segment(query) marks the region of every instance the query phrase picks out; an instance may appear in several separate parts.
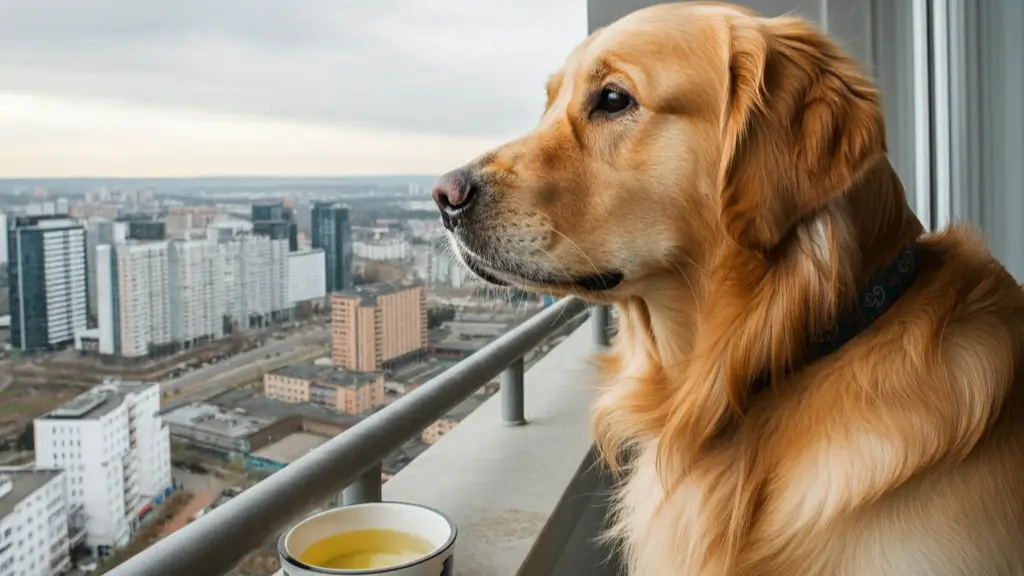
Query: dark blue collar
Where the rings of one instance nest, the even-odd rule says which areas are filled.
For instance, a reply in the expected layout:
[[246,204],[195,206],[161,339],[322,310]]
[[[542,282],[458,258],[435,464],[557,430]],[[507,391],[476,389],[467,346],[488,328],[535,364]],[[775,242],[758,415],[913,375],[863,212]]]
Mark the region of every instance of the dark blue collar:
[[[919,268],[920,254],[920,246],[915,240],[903,247],[894,259],[874,274],[858,295],[857,305],[842,313],[833,327],[810,342],[802,364],[809,364],[833,352],[856,337],[887,311],[907,290],[914,282]],[[770,379],[765,375],[757,379],[751,395],[770,385]]]

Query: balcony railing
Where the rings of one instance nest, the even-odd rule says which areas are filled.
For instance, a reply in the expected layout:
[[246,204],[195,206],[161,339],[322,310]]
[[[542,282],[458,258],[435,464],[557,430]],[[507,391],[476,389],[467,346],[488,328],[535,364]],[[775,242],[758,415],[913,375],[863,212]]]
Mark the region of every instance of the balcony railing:
[[[501,419],[506,426],[518,426],[526,423],[524,397],[524,356],[551,334],[578,318],[586,309],[586,304],[576,298],[565,298],[547,308],[480,351],[234,498],[122,564],[110,572],[111,576],[146,576],[180,574],[213,575],[226,573],[249,553],[343,490],[345,504],[381,500],[381,460],[469,397],[479,388],[500,374]],[[608,344],[609,314],[608,308],[599,306],[591,309],[593,339],[599,347]]]

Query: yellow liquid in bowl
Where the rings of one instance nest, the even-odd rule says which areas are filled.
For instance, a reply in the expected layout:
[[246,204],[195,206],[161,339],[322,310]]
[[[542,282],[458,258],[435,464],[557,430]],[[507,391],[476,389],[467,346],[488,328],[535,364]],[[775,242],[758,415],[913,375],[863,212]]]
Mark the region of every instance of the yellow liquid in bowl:
[[312,566],[323,568],[349,570],[358,570],[388,568],[398,566],[422,558],[434,550],[434,546],[427,540],[415,535],[399,531],[383,529],[372,529],[340,533],[317,541],[299,555],[299,561]]

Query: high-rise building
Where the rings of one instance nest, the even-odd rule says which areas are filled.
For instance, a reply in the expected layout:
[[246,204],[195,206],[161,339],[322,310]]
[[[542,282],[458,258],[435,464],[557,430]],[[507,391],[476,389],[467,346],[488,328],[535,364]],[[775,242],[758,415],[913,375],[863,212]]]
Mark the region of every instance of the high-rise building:
[[203,239],[175,241],[170,244],[169,288],[171,315],[171,334],[173,340],[187,347],[192,345],[222,338],[224,334],[224,320],[223,315],[225,295],[218,281],[224,262],[217,243]]
[[253,232],[260,235],[268,236],[272,239],[287,239],[289,252],[298,250],[298,226],[291,208],[284,206],[284,202],[278,202],[254,204],[251,210],[253,225]]
[[172,485],[169,432],[159,416],[160,402],[159,383],[109,382],[94,388],[33,421],[36,466],[63,469],[67,476],[67,499],[73,505],[82,505],[86,519],[86,543],[99,555],[106,555],[114,548],[125,546],[139,525],[139,518],[149,504],[170,494]]
[[[291,306],[289,299],[289,256],[287,240],[280,240],[220,228],[211,230],[207,238],[145,242],[130,239],[119,244],[98,246],[97,251],[99,353],[129,358],[187,347],[222,338],[231,330],[262,326],[287,317]],[[313,283],[308,289],[316,291],[315,278],[305,277]]]
[[387,370],[408,360],[421,357],[427,350],[426,288],[421,284],[375,284],[360,286],[351,291],[333,293],[331,308],[332,358],[334,365],[348,369],[363,372]]
[[288,302],[288,242],[284,239],[272,239],[268,237],[243,233],[234,235],[218,234],[218,243],[222,264],[218,272],[220,287],[224,300],[223,315],[228,322],[243,329],[264,326],[275,320],[285,317],[290,306]]
[[81,528],[84,521],[80,506],[69,506],[67,498],[67,473],[57,469],[21,468],[0,468],[0,575],[49,576],[65,573],[71,565],[70,551],[81,542],[86,533]]
[[311,301],[318,301],[322,304],[326,294],[325,263],[325,252],[321,249],[309,249],[300,251],[293,251],[288,254],[288,303],[291,307],[300,302]]
[[353,249],[349,209],[339,204],[331,203],[315,203],[312,210],[312,247],[324,249],[325,255],[325,264],[326,286],[328,292],[343,291],[352,288],[352,271]]
[[96,250],[99,345],[100,353],[130,358],[144,356],[170,347],[174,341],[171,326],[172,313],[170,287],[170,241],[130,242],[119,244],[98,246]]
[[128,234],[128,222],[118,221],[101,218],[95,218],[86,221],[87,255],[87,268],[89,303],[89,314],[98,315],[97,296],[98,292],[96,262],[96,247],[102,245],[114,245],[125,241]]
[[86,264],[86,238],[82,223],[60,216],[23,216],[14,218],[9,224],[8,239],[10,257],[9,268],[9,304],[11,308],[11,345],[16,349],[27,351],[50,349],[74,342],[74,332],[88,328],[88,294]]

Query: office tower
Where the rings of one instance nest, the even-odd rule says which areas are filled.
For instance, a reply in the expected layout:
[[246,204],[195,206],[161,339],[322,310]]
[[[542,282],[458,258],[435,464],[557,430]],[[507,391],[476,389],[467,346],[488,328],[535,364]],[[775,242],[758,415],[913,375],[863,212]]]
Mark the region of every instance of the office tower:
[[288,239],[288,251],[298,251],[298,229],[294,214],[291,208],[284,206],[283,202],[278,202],[254,204],[252,210],[253,232],[259,235],[268,236],[272,239]]
[[352,287],[352,241],[349,209],[339,204],[329,203],[315,203],[312,212],[312,247],[324,249],[325,255],[326,288],[328,292],[348,290]]
[[75,331],[87,329],[88,294],[86,264],[86,241],[84,229],[81,223],[62,216],[24,216],[15,218],[9,225],[8,241],[11,258],[9,265],[9,299],[11,310],[11,344],[13,348],[28,351],[52,349],[73,342]]

